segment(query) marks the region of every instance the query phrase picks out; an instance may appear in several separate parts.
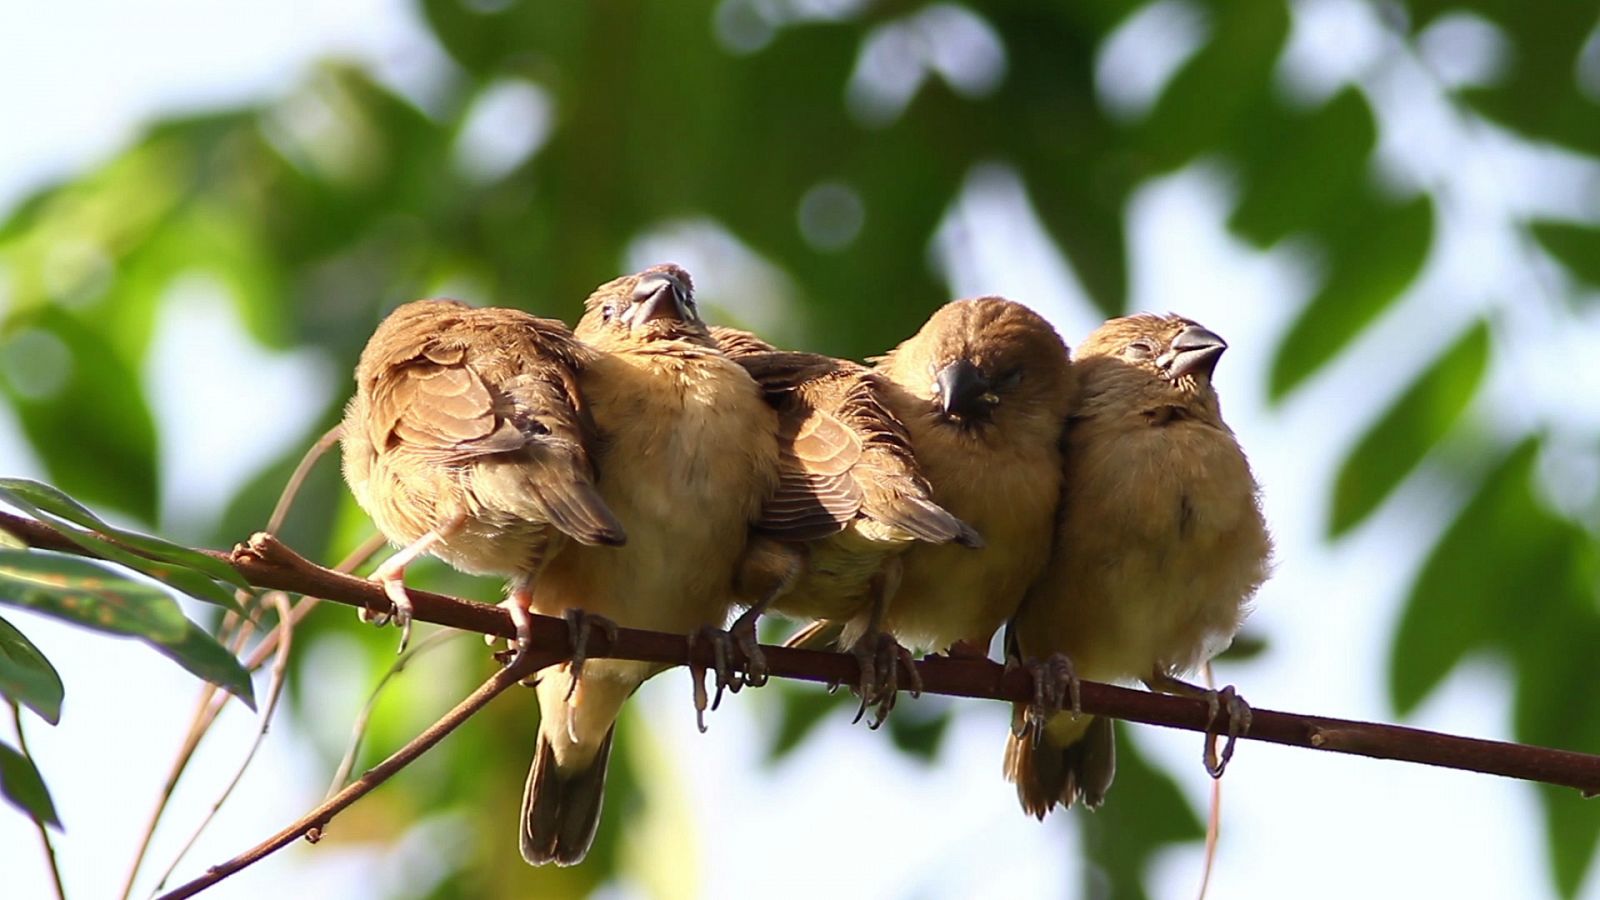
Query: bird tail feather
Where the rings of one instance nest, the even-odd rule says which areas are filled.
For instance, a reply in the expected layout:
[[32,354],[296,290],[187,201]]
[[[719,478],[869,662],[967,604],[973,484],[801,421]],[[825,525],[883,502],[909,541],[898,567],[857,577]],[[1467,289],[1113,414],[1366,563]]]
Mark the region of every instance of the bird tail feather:
[[600,818],[607,770],[615,728],[613,723],[591,761],[580,771],[563,771],[558,765],[550,742],[541,732],[524,792],[520,844],[522,856],[530,865],[542,865],[553,862],[561,866],[575,865],[583,860],[593,844]]

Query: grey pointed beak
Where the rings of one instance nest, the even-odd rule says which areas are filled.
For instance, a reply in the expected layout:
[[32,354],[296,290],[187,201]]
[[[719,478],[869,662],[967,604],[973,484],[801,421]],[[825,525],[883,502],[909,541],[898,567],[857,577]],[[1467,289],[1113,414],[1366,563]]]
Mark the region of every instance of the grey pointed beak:
[[651,321],[658,319],[670,319],[678,321],[690,321],[693,317],[689,304],[689,289],[679,279],[668,273],[656,273],[640,279],[633,292],[632,303],[627,319],[630,330],[639,328]]
[[941,410],[945,415],[966,418],[974,418],[988,415],[991,404],[988,399],[991,385],[979,369],[968,360],[960,359],[947,365],[937,373],[935,383],[938,391]]
[[1218,361],[1228,346],[1222,338],[1213,332],[1198,325],[1189,325],[1174,338],[1167,352],[1158,360],[1170,380],[1176,380],[1187,375],[1210,378]]

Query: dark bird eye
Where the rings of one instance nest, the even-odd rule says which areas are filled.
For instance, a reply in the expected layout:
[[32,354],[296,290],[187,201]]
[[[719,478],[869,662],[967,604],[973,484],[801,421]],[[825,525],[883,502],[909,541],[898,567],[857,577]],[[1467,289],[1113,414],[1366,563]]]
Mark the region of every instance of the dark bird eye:
[[993,380],[993,386],[998,389],[1007,389],[1016,386],[1022,379],[1023,372],[1021,368],[1017,367],[1002,372]]
[[1155,355],[1156,349],[1154,345],[1150,340],[1140,339],[1129,344],[1125,351],[1125,355],[1132,359],[1146,359]]
[[616,311],[614,307],[610,304],[607,304],[602,307],[602,320],[608,322],[614,318]]

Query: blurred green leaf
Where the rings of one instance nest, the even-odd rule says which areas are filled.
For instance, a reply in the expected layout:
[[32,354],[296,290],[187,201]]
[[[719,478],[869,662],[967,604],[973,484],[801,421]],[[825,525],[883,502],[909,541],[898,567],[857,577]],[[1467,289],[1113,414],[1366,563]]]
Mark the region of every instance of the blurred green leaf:
[[14,314],[6,321],[0,360],[11,359],[15,364],[0,366],[0,386],[15,408],[28,439],[48,469],[51,480],[77,496],[127,512],[145,521],[155,521],[159,494],[155,426],[141,389],[139,375],[101,332],[59,306],[45,306]]
[[[912,758],[927,764],[936,758],[953,717],[954,703],[947,698],[929,696],[913,699],[904,694],[885,724],[895,746]],[[870,709],[867,716],[876,714]]]
[[1433,548],[1411,588],[1390,653],[1389,674],[1391,702],[1398,713],[1409,714],[1468,653],[1496,645],[1528,630],[1520,621],[1525,608],[1519,597],[1545,597],[1552,585],[1563,585],[1570,569],[1565,558],[1573,526],[1549,513],[1537,500],[1531,487],[1540,445],[1538,438],[1524,441],[1485,477],[1469,501]]
[[778,727],[771,731],[771,740],[766,753],[767,763],[774,764],[785,758],[808,736],[814,731],[826,715],[858,700],[842,689],[831,694],[813,685],[804,685],[774,680],[769,688],[775,688],[780,716]]
[[1245,145],[1256,159],[1248,160],[1242,195],[1228,223],[1232,229],[1258,245],[1269,246],[1295,232],[1315,226],[1332,210],[1340,207],[1354,191],[1359,190],[1377,135],[1375,117],[1362,92],[1350,86],[1308,115],[1291,117],[1251,134]]
[[27,637],[4,619],[0,617],[0,695],[27,706],[52,725],[58,724],[64,691],[59,675],[49,661]]
[[1333,358],[1399,297],[1422,269],[1433,239],[1433,206],[1431,198],[1423,194],[1406,203],[1360,216],[1330,251],[1328,279],[1289,329],[1275,352],[1269,379],[1269,398],[1280,401]]
[[1250,631],[1243,631],[1236,635],[1230,645],[1213,659],[1217,661],[1230,662],[1241,662],[1255,659],[1264,653],[1269,647],[1269,641],[1258,633]]
[[1172,77],[1139,132],[1138,141],[1159,171],[1169,171],[1229,142],[1232,130],[1248,119],[1251,108],[1270,101],[1271,76],[1289,32],[1289,6],[1280,0],[1252,3],[1210,2],[1203,4],[1210,14],[1211,38]]
[[1566,267],[1573,277],[1592,287],[1600,287],[1600,228],[1567,222],[1542,221],[1532,223],[1530,227],[1533,234],[1545,250]]
[[34,551],[0,550],[0,602],[25,608],[98,631],[139,638],[192,673],[229,691],[254,709],[253,689],[250,676],[237,659],[203,630],[186,618],[174,600],[157,588],[134,581],[94,563],[68,556]]
[[[0,497],[36,511],[42,510],[108,537],[155,560],[164,561],[195,570],[214,579],[231,583],[240,588],[249,589],[250,585],[236,569],[218,559],[197,551],[165,540],[112,527],[76,501],[52,486],[25,479],[0,477]],[[231,594],[226,605],[232,605]]]
[[63,828],[55,809],[48,790],[34,762],[4,741],[0,741],[0,793],[14,806],[32,818],[59,830]]
[[1152,860],[1168,845],[1201,839],[1204,835],[1203,824],[1171,776],[1148,763],[1131,737],[1134,731],[1119,721],[1116,725],[1117,769],[1112,799],[1092,813],[1079,808],[1077,813],[1086,855],[1092,863],[1087,867],[1084,896],[1129,900],[1145,900],[1148,896],[1142,881]]
[[1487,366],[1490,344],[1488,325],[1480,320],[1429,365],[1403,394],[1370,427],[1342,463],[1334,485],[1328,533],[1334,538],[1345,534],[1368,517],[1454,425],[1478,389]]
[[[1600,696],[1591,691],[1574,691],[1572,686],[1600,684],[1600,656],[1593,651],[1600,643],[1600,616],[1593,607],[1593,588],[1569,579],[1563,591],[1559,574],[1553,574],[1552,584],[1540,587],[1553,593],[1539,595],[1541,606],[1553,608],[1569,607],[1566,615],[1547,615],[1530,627],[1536,634],[1521,642],[1523,649],[1517,658],[1516,711],[1516,738],[1530,743],[1594,753],[1600,751]],[[1596,801],[1568,788],[1539,785],[1539,799],[1545,818],[1551,869],[1556,887],[1564,897],[1576,897],[1592,865],[1596,848],[1600,843],[1600,815],[1596,815]],[[1579,534],[1568,545],[1572,558],[1594,553]]]

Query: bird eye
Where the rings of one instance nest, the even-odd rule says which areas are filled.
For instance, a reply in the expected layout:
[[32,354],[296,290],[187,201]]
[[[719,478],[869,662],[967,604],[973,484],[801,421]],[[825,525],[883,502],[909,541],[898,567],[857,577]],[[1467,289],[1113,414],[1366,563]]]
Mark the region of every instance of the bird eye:
[[602,319],[607,322],[611,321],[614,317],[616,313],[615,309],[611,304],[607,304],[602,307]]
[[1143,338],[1130,343],[1124,351],[1124,355],[1131,359],[1146,359],[1155,355],[1156,349],[1153,343]]
[[1023,373],[1021,368],[1017,367],[1002,372],[993,380],[993,386],[998,389],[1007,389],[1015,386],[1021,382]]

